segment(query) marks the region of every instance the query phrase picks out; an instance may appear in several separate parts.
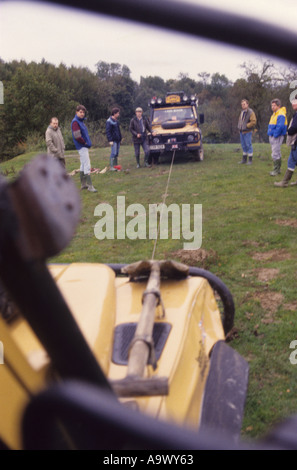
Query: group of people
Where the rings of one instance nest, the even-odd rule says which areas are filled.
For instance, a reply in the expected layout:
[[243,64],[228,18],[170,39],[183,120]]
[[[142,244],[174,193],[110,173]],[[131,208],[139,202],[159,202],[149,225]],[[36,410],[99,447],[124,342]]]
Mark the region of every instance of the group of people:
[[[274,182],[275,186],[288,187],[297,163],[297,99],[292,101],[292,107],[295,113],[288,127],[286,108],[282,107],[280,99],[272,99],[271,104],[272,113],[268,127],[269,142],[271,146],[271,153],[274,166],[270,173],[271,177],[280,174],[281,164],[281,146],[287,134],[287,143],[291,148],[287,169],[282,182]],[[86,108],[82,105],[77,105],[76,113],[71,125],[73,141],[80,158],[80,171],[81,189],[86,189],[92,192],[97,192],[92,183],[91,176],[91,167],[89,153],[89,149],[92,145],[88,130],[84,122],[86,115]],[[253,156],[252,135],[257,123],[255,112],[250,108],[248,99],[242,99],[241,104],[242,110],[239,117],[238,126],[243,154],[242,160],[238,163],[252,165]],[[148,132],[153,134],[149,120],[144,116],[142,108],[138,107],[135,111],[135,116],[131,119],[129,128],[133,139],[137,168],[140,168],[140,151],[142,146],[144,153],[144,166],[149,167],[149,155]],[[119,151],[122,139],[119,121],[120,109],[115,106],[106,122],[106,136],[111,148],[110,159],[110,167],[113,171],[117,169]],[[48,154],[53,155],[65,168],[65,158],[64,154],[65,146],[58,119],[53,116],[46,131],[46,142]],[[297,181],[290,184],[297,185]]]
[[[80,173],[81,189],[86,189],[92,192],[97,192],[92,183],[90,174],[91,170],[89,151],[92,145],[88,130],[84,122],[86,115],[86,108],[82,105],[76,106],[76,113],[71,125],[72,135],[74,144],[79,154],[80,160]],[[148,119],[143,114],[142,108],[138,107],[135,111],[135,116],[131,120],[129,129],[132,135],[135,153],[137,168],[140,168],[140,151],[142,146],[144,153],[144,167],[150,167],[149,158],[150,151],[148,141],[148,133],[153,133]],[[110,159],[110,170],[113,171],[117,170],[118,162],[118,158],[122,136],[119,123],[120,109],[116,107],[111,110],[111,115],[106,122],[106,133],[107,139],[111,148]],[[64,140],[59,125],[58,118],[53,117],[50,122],[45,135],[48,155],[55,156],[65,169],[65,158],[64,153],[65,147]]]
[[[137,168],[140,168],[140,151],[142,146],[144,153],[144,167],[150,167],[149,158],[150,152],[147,135],[152,132],[152,130],[148,119],[143,114],[142,108],[138,107],[135,111],[135,116],[131,119],[129,129],[132,135],[137,166]],[[118,121],[120,114],[119,108],[112,108],[111,115],[106,122],[106,133],[107,139],[111,147],[110,162],[110,169],[115,171],[117,164],[117,159],[122,139],[119,122]]]
[[[79,154],[80,160],[80,173],[81,189],[86,189],[92,192],[97,192],[92,183],[90,174],[91,172],[91,167],[89,153],[89,148],[91,148],[92,144],[87,128],[84,122],[86,112],[86,108],[82,105],[78,105],[76,109],[76,113],[71,125],[72,135],[74,144]],[[57,159],[65,169],[65,154],[64,156],[65,147],[64,140],[59,125],[58,117],[52,117],[45,134],[45,138],[47,147],[47,153]]]
[[[271,154],[273,162],[273,169],[270,173],[271,176],[277,176],[281,171],[281,146],[287,134],[287,143],[291,148],[287,169],[282,181],[273,183],[277,187],[287,187],[291,179],[297,163],[297,100],[292,100],[292,108],[295,113],[289,125],[287,119],[286,108],[281,105],[281,101],[276,98],[271,101],[271,109],[273,113],[270,119],[267,133],[269,137],[269,141],[271,148]],[[240,164],[252,164],[253,154],[252,138],[253,130],[255,129],[257,121],[255,113],[249,106],[249,101],[243,98],[241,105],[242,110],[239,117],[238,123],[238,127],[240,134],[241,147],[243,152]],[[297,185],[296,181],[290,185]]]

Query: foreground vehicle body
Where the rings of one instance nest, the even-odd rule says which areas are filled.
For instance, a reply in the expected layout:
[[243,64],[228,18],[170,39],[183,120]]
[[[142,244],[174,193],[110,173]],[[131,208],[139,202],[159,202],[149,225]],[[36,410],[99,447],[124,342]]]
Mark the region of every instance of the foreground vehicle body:
[[[123,406],[160,421],[196,431],[206,426],[215,429],[227,430],[234,439],[239,436],[248,378],[248,367],[245,361],[224,342],[226,334],[233,325],[234,307],[232,296],[222,282],[210,273],[170,261],[143,261],[127,266],[92,264],[46,265],[44,259],[65,244],[79,216],[68,201],[76,199],[76,189],[55,161],[46,156],[40,156],[25,167],[17,180],[10,184],[1,179],[1,194],[6,203],[1,215],[2,226],[0,275],[3,283],[1,302],[1,339],[4,346],[3,363],[0,368],[1,404],[2,418],[0,425],[1,441],[10,448],[23,448],[21,432],[23,415],[33,396],[60,382],[70,379],[99,387]],[[87,444],[76,437],[75,426],[70,426],[66,433],[73,439],[77,448],[93,446],[103,448],[99,436],[91,436]],[[214,290],[219,293],[223,303],[223,320],[214,295]],[[33,183],[36,173],[42,174],[45,181]],[[39,184],[43,184],[43,196],[37,198]],[[59,438],[57,445],[54,441],[41,444],[49,446],[62,445]],[[114,446],[112,438],[108,444],[104,440],[104,445]],[[31,212],[25,211],[30,202]],[[36,228],[42,218],[43,224]],[[57,203],[61,208],[58,214]]]

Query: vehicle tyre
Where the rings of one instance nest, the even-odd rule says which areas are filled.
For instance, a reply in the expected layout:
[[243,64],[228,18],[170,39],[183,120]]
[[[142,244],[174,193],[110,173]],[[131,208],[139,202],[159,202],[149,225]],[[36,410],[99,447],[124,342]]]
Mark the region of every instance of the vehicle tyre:
[[160,153],[161,152],[156,152],[158,153],[151,154],[152,162],[153,164],[157,165],[159,163]]
[[199,162],[203,160],[203,149],[200,149],[200,148],[192,152],[194,161],[199,161]]

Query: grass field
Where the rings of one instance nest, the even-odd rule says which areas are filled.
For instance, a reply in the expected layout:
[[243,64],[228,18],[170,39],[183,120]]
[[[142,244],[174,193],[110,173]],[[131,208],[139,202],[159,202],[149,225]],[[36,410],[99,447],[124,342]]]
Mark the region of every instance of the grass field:
[[[235,324],[229,343],[249,362],[250,370],[249,386],[242,432],[244,438],[253,438],[261,436],[277,422],[287,416],[297,412],[297,365],[290,363],[290,343],[297,338],[297,332],[295,315],[297,310],[295,261],[297,254],[296,234],[297,228],[297,187],[275,188],[272,181],[280,180],[285,172],[289,148],[283,145],[283,162],[281,176],[273,178],[269,174],[272,168],[269,144],[254,144],[254,163],[250,166],[237,164],[241,159],[241,150],[238,144],[205,145],[205,159],[202,163],[193,161],[190,156],[184,159],[176,157],[169,184],[166,204],[201,204],[203,217],[201,249],[192,251],[183,251],[183,239],[158,240],[155,259],[171,258],[207,269],[220,277],[233,294],[236,310]],[[151,258],[155,240],[106,239],[100,241],[95,237],[94,226],[99,219],[94,214],[95,207],[102,203],[109,203],[116,210],[117,196],[125,196],[126,206],[137,203],[148,209],[148,205],[161,203],[166,188],[171,160],[163,161],[156,167],[136,169],[132,146],[122,146],[119,162],[125,171],[94,174],[92,180],[99,193],[81,192],[82,209],[80,222],[72,242],[64,252],[50,261],[67,263],[75,261],[121,263],[128,263],[142,259]],[[34,154],[26,154],[1,164],[1,172],[12,178]],[[109,149],[94,149],[91,154],[92,167],[103,169],[108,165]],[[67,152],[67,169],[68,173],[79,168],[78,154]],[[79,177],[77,173],[73,178],[79,189]]]

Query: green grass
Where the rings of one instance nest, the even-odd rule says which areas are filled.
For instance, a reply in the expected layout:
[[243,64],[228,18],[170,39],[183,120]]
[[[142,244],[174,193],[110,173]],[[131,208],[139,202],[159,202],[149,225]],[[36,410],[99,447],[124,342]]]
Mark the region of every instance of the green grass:
[[[296,297],[296,260],[297,252],[296,235],[297,227],[278,224],[279,220],[297,221],[297,209],[296,205],[297,187],[275,188],[272,181],[280,180],[284,173],[289,150],[286,146],[282,146],[283,158],[282,175],[278,178],[270,177],[272,165],[269,144],[255,144],[253,166],[237,165],[241,158],[241,146],[235,144],[205,145],[205,160],[200,163],[193,161],[190,156],[176,159],[171,176],[166,204],[203,204],[203,235],[201,247],[207,255],[201,262],[193,260],[192,265],[206,268],[221,278],[233,294],[236,310],[234,334],[230,343],[250,364],[249,386],[242,432],[244,438],[253,438],[262,436],[276,423],[297,411],[297,367],[290,363],[290,342],[297,338],[295,314],[297,306]],[[94,234],[94,227],[99,218],[94,216],[95,206],[104,202],[116,207],[117,195],[126,196],[126,207],[133,203],[141,203],[148,211],[148,204],[161,203],[167,183],[170,161],[164,162],[153,168],[136,169],[132,146],[122,146],[119,161],[125,171],[93,175],[92,180],[99,193],[81,192],[82,209],[80,222],[73,240],[65,250],[50,261],[66,263],[76,261],[120,263],[128,263],[152,257],[154,240],[97,240]],[[184,239],[176,240],[158,240],[155,259],[173,258],[172,252],[183,249]],[[1,171],[12,178],[34,154],[27,154],[1,164]],[[95,149],[91,154],[92,166],[101,169],[108,165],[109,149]],[[67,168],[69,172],[79,167],[78,154],[68,151]],[[276,276],[262,281],[259,277],[263,269],[275,269]],[[80,184],[78,174],[72,177],[79,189]],[[265,258],[266,252],[272,255]]]

